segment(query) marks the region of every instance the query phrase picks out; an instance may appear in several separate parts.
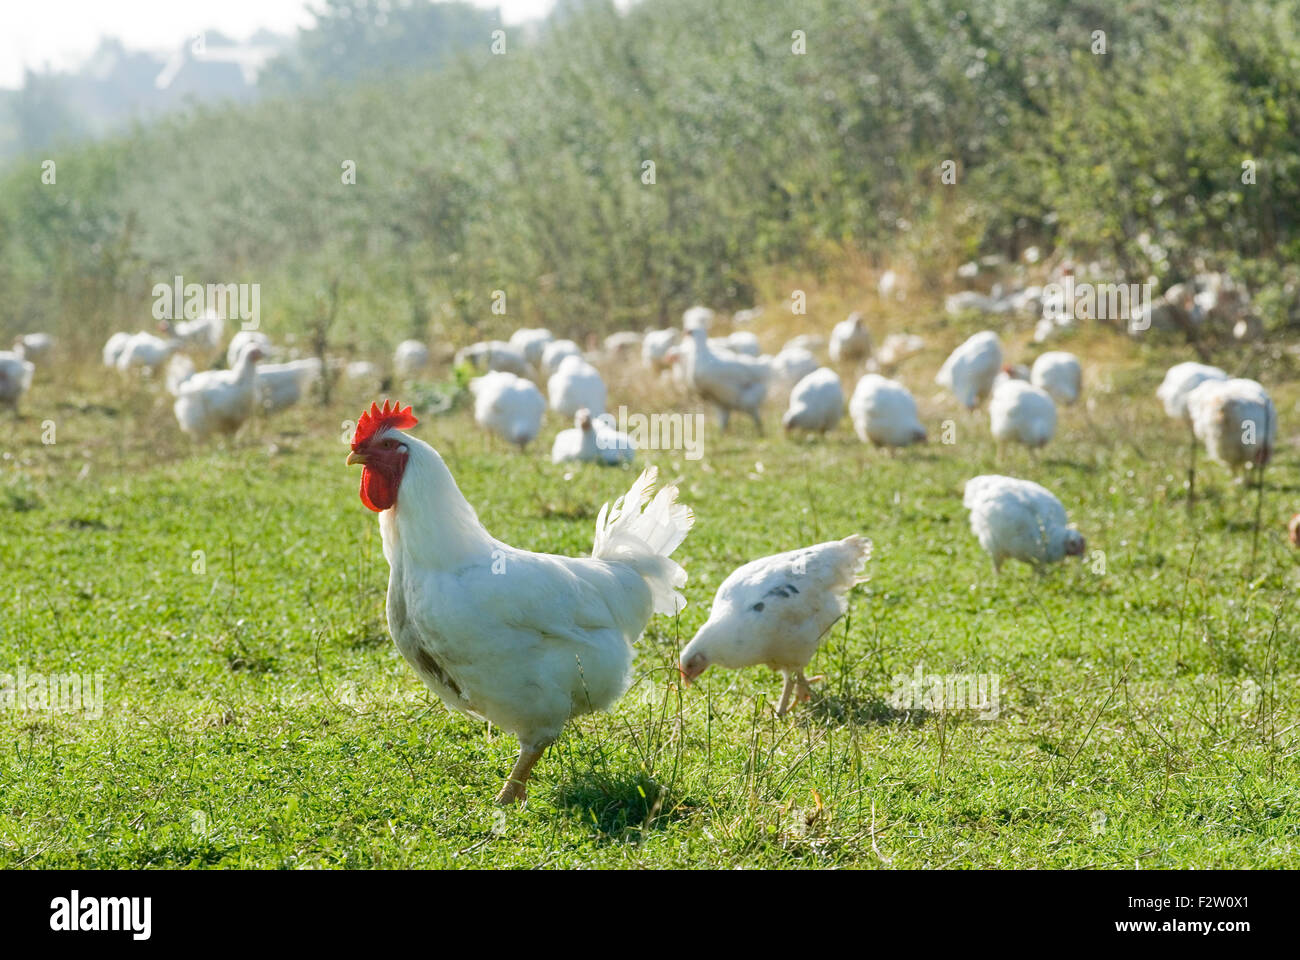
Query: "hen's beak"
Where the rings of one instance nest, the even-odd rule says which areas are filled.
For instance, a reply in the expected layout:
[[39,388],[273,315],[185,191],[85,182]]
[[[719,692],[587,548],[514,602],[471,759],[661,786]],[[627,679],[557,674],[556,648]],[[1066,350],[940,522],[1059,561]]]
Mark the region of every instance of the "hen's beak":
[[366,458],[365,454],[359,452],[353,451],[348,456],[345,461],[346,465],[353,465],[357,464],[366,465]]
[[683,667],[679,663],[679,673],[685,686],[692,686],[692,678]]

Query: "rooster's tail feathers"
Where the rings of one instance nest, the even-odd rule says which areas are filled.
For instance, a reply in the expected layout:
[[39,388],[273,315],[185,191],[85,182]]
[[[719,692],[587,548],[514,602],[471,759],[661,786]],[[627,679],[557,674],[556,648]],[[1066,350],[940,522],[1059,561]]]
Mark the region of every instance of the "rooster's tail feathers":
[[602,507],[598,517],[592,556],[597,559],[627,563],[639,572],[652,591],[655,612],[674,614],[684,608],[686,600],[677,590],[687,582],[686,571],[670,557],[682,541],[695,521],[690,508],[677,502],[677,486],[667,486],[650,500],[657,477],[657,468],[652,466],[645,469],[622,498]]

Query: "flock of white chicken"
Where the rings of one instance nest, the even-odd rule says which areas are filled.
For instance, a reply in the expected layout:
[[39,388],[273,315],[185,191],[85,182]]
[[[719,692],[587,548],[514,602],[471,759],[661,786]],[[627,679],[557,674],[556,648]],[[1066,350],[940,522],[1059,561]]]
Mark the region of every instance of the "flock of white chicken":
[[[349,462],[362,464],[362,501],[378,514],[390,575],[387,615],[398,647],[418,675],[448,706],[511,731],[520,739],[520,756],[497,800],[522,799],[533,766],[572,716],[609,707],[629,687],[633,645],[653,614],[679,612],[687,573],[670,557],[694,522],[671,486],[652,498],[656,470],[646,469],[625,496],[601,509],[592,556],[576,559],[518,551],[487,534],[435,449],[410,434],[412,413],[374,405],[360,420]],[[711,338],[712,311],[698,306],[685,313],[681,329],[616,334],[590,355],[540,329],[520,330],[507,342],[476,344],[457,355],[485,371],[471,382],[477,423],[522,449],[539,435],[547,408],[575,421],[554,438],[552,460],[626,464],[636,456],[632,441],[600,420],[609,400],[598,364],[640,353],[646,374],[680,384],[715,409],[724,430],[731,412],[745,413],[762,430],[761,406],[774,385],[788,392],[786,430],[829,431],[842,419],[846,400],[839,373],[815,359],[822,348],[839,369],[865,368],[846,406],[859,439],[892,452],[927,439],[915,397],[903,384],[882,374],[925,346],[919,337],[894,335],[887,359],[878,356],[862,317],[854,313],[825,338],[806,334],[766,357],[749,331]],[[707,621],[681,652],[678,668],[687,685],[711,666],[730,669],[767,664],[785,677],[777,714],[811,695],[805,670],[824,635],[847,610],[847,597],[870,557],[871,541],[855,535],[753,560],[730,574],[716,592]],[[1053,440],[1058,408],[1078,402],[1084,383],[1079,358],[1057,349],[1039,354],[1031,367],[1005,364],[998,336],[985,330],[954,349],[934,379],[969,411],[986,402],[993,438],[1037,449]],[[1085,540],[1056,496],[1038,483],[1010,476],[984,475],[966,481],[963,500],[974,536],[998,572],[1009,558],[1039,567],[1085,554]],[[1276,434],[1276,412],[1263,386],[1190,362],[1172,367],[1158,393],[1170,416],[1184,420],[1212,458],[1233,467],[1267,462]]]

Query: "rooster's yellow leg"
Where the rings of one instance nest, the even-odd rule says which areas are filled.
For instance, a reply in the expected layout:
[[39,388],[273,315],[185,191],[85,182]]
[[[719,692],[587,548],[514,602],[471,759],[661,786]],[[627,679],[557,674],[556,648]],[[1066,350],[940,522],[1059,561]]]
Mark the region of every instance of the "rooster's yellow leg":
[[526,800],[526,784],[533,768],[544,752],[544,748],[533,749],[521,748],[521,752],[513,768],[507,781],[496,798],[498,804],[510,804],[517,800]]

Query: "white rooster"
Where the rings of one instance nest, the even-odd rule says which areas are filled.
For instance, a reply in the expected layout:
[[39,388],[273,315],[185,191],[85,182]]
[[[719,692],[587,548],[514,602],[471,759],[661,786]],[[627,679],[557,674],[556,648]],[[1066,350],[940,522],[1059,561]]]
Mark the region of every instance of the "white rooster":
[[741,566],[724,580],[715,596],[708,620],[680,654],[679,671],[688,684],[711,666],[734,669],[763,664],[781,672],[785,679],[777,713],[784,716],[795,693],[802,702],[811,696],[804,670],[827,631],[847,611],[847,592],[866,579],[860,576],[871,554],[871,541],[856,534],[839,541],[831,541],[759,559]]
[[737,354],[717,355],[708,347],[706,330],[699,325],[691,330],[693,350],[687,351],[689,381],[700,396],[715,407],[720,427],[725,431],[732,411],[746,412],[753,420],[759,433],[763,433],[759,410],[767,392],[771,371],[767,362]]
[[783,416],[782,423],[786,431],[799,430],[824,433],[831,430],[837,425],[843,414],[845,398],[839,375],[829,368],[822,367],[802,378],[793,389],[790,396],[788,408]]
[[1033,450],[1043,446],[1054,437],[1057,420],[1055,403],[1048,392],[1026,381],[1009,376],[1000,378],[994,387],[989,406],[991,433],[1000,444],[1008,441],[1022,444]]
[[1030,382],[1049,393],[1055,401],[1068,406],[1074,404],[1080,396],[1082,385],[1082,374],[1080,362],[1074,354],[1062,351],[1049,351],[1042,354],[1035,360],[1030,372]]
[[848,318],[836,324],[831,333],[829,344],[829,356],[832,362],[838,364],[853,364],[865,361],[872,355],[872,338],[861,314],[855,311],[850,314]]
[[15,416],[19,416],[19,400],[30,389],[35,371],[35,365],[25,357],[25,345],[20,341],[12,351],[0,351],[0,405],[10,406]]
[[966,482],[962,504],[970,511],[970,525],[981,546],[990,557],[997,574],[1005,559],[1015,559],[1042,568],[1067,556],[1082,556],[1085,549],[1085,539],[1068,521],[1067,513],[1058,498],[1038,484],[1026,480],[998,475],[982,475]]
[[539,390],[531,381],[504,371],[493,371],[471,381],[469,387],[475,399],[475,420],[480,425],[523,450],[539,433],[547,402]]
[[1231,379],[1223,381],[1205,380],[1188,395],[1187,403],[1196,437],[1202,441],[1210,458],[1229,467],[1240,478],[1242,470],[1248,465],[1262,466],[1270,460],[1277,433],[1277,410],[1267,391],[1257,381],[1246,379]]
[[593,462],[613,466],[631,462],[635,454],[635,446],[629,436],[606,424],[603,419],[593,418],[590,411],[584,408],[575,413],[575,427],[558,432],[553,442],[551,458],[553,463],[578,462]]
[[863,443],[869,442],[878,447],[885,447],[891,452],[895,449],[926,441],[927,433],[919,419],[916,401],[904,385],[876,374],[867,374],[858,381],[849,404],[849,411],[855,430]]
[[234,368],[229,370],[209,370],[182,376],[182,368],[168,368],[168,387],[177,395],[173,408],[178,423],[183,431],[201,442],[214,433],[234,435],[252,415],[256,404],[256,365],[263,355],[260,347],[252,346],[242,352]]
[[605,412],[607,396],[606,387],[600,373],[595,367],[580,356],[567,355],[560,363],[556,370],[547,380],[547,391],[550,409],[570,418],[580,409],[585,408],[598,416]]
[[936,383],[949,389],[968,410],[973,410],[991,391],[996,377],[1002,366],[1002,350],[997,335],[991,331],[984,331],[973,335],[954,350],[943,364],[935,379]]
[[635,644],[653,613],[676,614],[686,605],[680,591],[687,574],[671,557],[694,523],[690,509],[676,501],[677,488],[668,485],[651,499],[657,471],[647,467],[625,496],[600,510],[591,558],[573,558],[529,552],[501,542],[488,534],[435,449],[405,431],[417,424],[409,409],[384,405],[374,405],[360,418],[347,463],[363,465],[360,494],[363,504],[378,514],[384,553],[390,565],[386,618],[397,648],[420,678],[449,708],[489,722],[517,736],[522,751],[497,799],[502,804],[525,798],[527,779],[546,747],[557,739],[570,717],[610,707],[628,688]]

